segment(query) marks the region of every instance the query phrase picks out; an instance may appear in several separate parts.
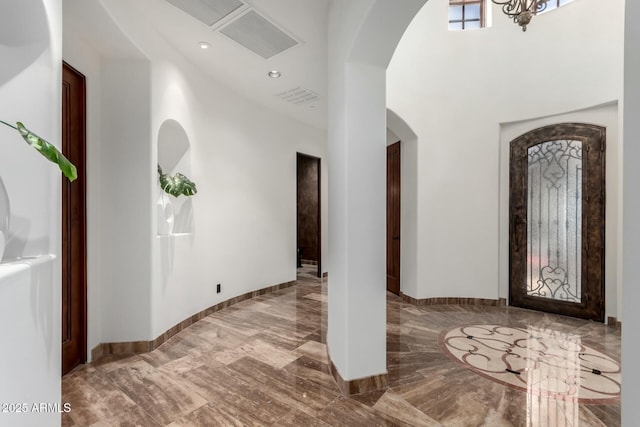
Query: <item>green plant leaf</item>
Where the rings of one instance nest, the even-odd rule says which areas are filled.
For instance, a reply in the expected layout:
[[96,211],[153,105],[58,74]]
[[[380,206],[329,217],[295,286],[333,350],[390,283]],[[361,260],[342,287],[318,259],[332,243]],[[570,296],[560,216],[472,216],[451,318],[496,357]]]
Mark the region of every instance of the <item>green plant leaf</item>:
[[77,169],[55,146],[28,130],[21,122],[16,122],[17,129],[23,138],[28,144],[39,152],[50,161],[58,165],[63,174],[68,178],[70,182],[74,181],[77,177]]
[[190,180],[185,175],[178,173],[173,176],[163,173],[162,168],[158,165],[159,182],[162,189],[167,193],[175,197],[182,195],[187,196],[191,196],[197,193],[196,184]]

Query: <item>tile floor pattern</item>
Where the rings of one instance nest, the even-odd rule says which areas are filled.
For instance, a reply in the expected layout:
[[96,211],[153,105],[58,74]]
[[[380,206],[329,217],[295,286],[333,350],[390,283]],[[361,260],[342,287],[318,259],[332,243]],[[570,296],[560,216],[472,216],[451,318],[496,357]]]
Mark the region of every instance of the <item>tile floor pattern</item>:
[[326,281],[300,276],[296,286],[242,302],[213,314],[182,331],[154,351],[146,354],[106,358],[97,363],[79,368],[62,379],[62,400],[71,404],[71,413],[61,415],[63,426],[340,426],[612,426],[620,425],[620,404],[587,404],[563,401],[531,394],[492,381],[455,362],[439,348],[438,337],[442,332],[461,325],[478,324],[504,325],[519,328],[532,326],[580,336],[581,343],[620,361],[620,333],[601,324],[565,317],[506,307],[438,305],[415,307],[389,294],[387,305],[388,329],[387,355],[390,386],[387,390],[349,397],[341,395],[328,371],[326,353]]

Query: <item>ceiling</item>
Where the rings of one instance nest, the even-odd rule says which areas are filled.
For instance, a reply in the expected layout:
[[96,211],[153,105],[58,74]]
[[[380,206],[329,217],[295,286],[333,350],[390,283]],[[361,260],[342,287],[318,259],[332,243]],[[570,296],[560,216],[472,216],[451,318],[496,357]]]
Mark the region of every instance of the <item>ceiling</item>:
[[[202,71],[240,94],[261,104],[317,128],[325,129],[327,124],[327,19],[330,0],[138,0],[134,1],[100,0],[105,9],[118,21],[125,10],[129,22],[145,22],[154,27],[161,42],[170,44],[183,56]],[[87,22],[86,16],[78,9],[87,8],[87,1],[64,0],[65,26],[68,13]],[[211,26],[181,9],[205,11],[203,20],[217,19],[215,10],[234,9],[239,3],[241,7]],[[265,43],[264,29],[269,28],[266,23],[275,24],[273,35],[279,47],[289,47],[276,55]],[[231,38],[259,45],[257,54]],[[276,79],[267,76],[270,70],[279,70],[282,76]],[[207,49],[200,49],[199,42],[206,42],[211,46]]]

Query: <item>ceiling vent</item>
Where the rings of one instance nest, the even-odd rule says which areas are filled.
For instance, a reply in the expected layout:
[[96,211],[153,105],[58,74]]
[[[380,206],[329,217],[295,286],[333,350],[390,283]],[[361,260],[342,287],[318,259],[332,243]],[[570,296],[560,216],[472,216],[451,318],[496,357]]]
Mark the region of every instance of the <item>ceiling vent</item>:
[[268,20],[254,10],[249,11],[222,28],[219,32],[262,57],[268,59],[300,43],[281,30]]
[[170,3],[209,26],[212,26],[221,21],[228,16],[245,5],[244,3],[238,0],[166,0]]
[[310,90],[299,87],[293,89],[285,91],[275,95],[281,99],[292,104],[301,106],[310,104],[320,99],[320,96],[316,93]]

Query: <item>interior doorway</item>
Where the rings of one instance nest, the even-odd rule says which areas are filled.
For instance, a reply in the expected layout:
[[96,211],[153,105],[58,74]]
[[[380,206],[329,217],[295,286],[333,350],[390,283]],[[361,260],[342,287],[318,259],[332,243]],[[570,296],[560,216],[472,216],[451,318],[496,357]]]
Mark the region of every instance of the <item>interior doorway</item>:
[[509,296],[511,305],[599,321],[603,322],[605,310],[604,257],[605,229],[605,128],[594,125],[568,123],[548,126],[534,130],[511,141],[510,180],[510,281]]
[[62,180],[62,332],[62,376],[78,365],[87,362],[87,327],[86,252],[86,181],[85,177],[86,151],[86,100],[85,77],[67,63],[63,63],[62,100],[62,152],[77,167],[78,179],[71,183],[67,179]]
[[313,270],[318,278],[322,278],[321,239],[321,159],[307,154],[297,153],[297,268],[304,268],[308,270]]
[[400,249],[401,203],[401,142],[399,141],[387,147],[387,194],[386,199],[387,203],[386,212],[387,223],[386,242],[387,286],[387,291],[391,292],[397,295],[400,295]]

